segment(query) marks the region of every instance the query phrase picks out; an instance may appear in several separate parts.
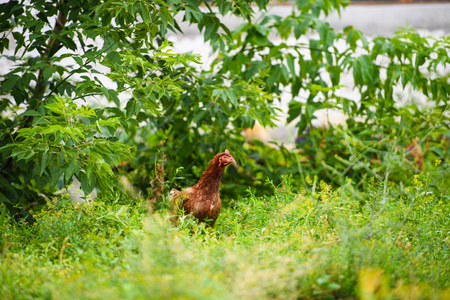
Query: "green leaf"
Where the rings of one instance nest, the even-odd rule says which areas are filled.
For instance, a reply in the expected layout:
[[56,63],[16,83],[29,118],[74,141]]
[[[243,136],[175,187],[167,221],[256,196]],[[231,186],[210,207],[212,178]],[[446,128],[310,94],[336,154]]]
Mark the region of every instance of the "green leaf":
[[288,53],[286,56],[286,59],[289,70],[292,77],[294,78],[296,77],[295,62],[295,58],[292,54]]
[[23,160],[21,159],[27,160],[32,157],[35,153],[31,148],[21,146],[23,147],[15,148],[12,152],[11,157],[16,157],[18,161],[19,160]]
[[318,62],[322,61],[322,53],[321,49],[320,42],[319,40],[312,39],[311,38],[309,42],[311,55],[312,60]]
[[150,21],[148,8],[147,7],[144,2],[140,2],[139,4],[140,8],[139,7],[139,12],[144,23],[149,24]]
[[51,66],[47,66],[49,67],[44,68],[43,73],[43,79],[44,81],[48,81],[49,78],[54,74],[56,70],[55,67]]
[[200,121],[205,116],[207,112],[207,110],[202,110],[198,111],[195,115],[193,119],[193,122],[196,123]]
[[301,35],[305,34],[306,31],[310,26],[312,22],[311,18],[305,18],[307,19],[302,18],[297,21],[299,22],[292,26],[294,26],[294,35],[296,39],[300,38]]
[[83,67],[83,61],[81,57],[77,56],[73,56],[73,58],[80,67]]
[[341,74],[342,71],[340,67],[331,65],[327,65],[326,69],[330,76],[331,81],[333,86],[335,86],[339,85]]
[[224,16],[229,12],[232,6],[232,2],[226,1],[227,0],[223,0],[218,2],[218,6],[220,13]]
[[361,55],[354,61],[353,66],[353,74],[356,85],[373,84],[378,80],[378,76],[376,74],[375,66],[373,62],[368,55]]
[[53,102],[46,105],[45,106],[46,108],[55,113],[59,114],[64,115],[67,113],[68,113],[68,109],[65,104],[63,99],[59,96],[57,94],[56,99],[57,100]]
[[305,7],[309,5],[310,3],[310,1],[308,0],[297,0],[295,1],[296,3],[297,9],[300,10]]
[[109,89],[108,92],[111,99],[117,107],[120,107],[120,98],[119,100],[117,91]]
[[51,186],[56,186],[64,171],[64,169],[59,166],[55,167],[53,167],[51,171]]
[[110,99],[109,90],[105,87],[101,87],[101,90],[104,95],[108,100]]
[[237,107],[238,105],[238,100],[234,91],[230,89],[226,89],[228,90],[225,90],[225,95],[226,93],[227,97],[234,106]]
[[33,110],[28,110],[23,113],[19,115],[21,116],[34,116],[39,117],[43,116],[38,112]]
[[163,27],[166,28],[168,24],[168,20],[171,20],[172,18],[171,14],[169,12],[165,6],[161,7],[159,11],[160,13],[161,20],[163,24]]
[[5,76],[7,77],[6,81],[3,82],[1,86],[3,92],[7,92],[11,90],[17,83],[20,79],[20,77],[16,75],[10,75]]
[[185,7],[185,20],[193,22],[191,21],[192,17],[196,22],[198,22],[202,21],[203,17],[203,15],[199,9],[199,8],[191,4],[187,4]]
[[265,66],[264,62],[257,61],[255,62],[251,62],[250,66],[249,66],[244,74],[244,79],[247,80],[251,79],[253,76],[259,73],[260,69],[264,67]]
[[44,172],[50,161],[50,157],[51,157],[49,153],[45,152],[44,152],[42,156],[42,159],[40,165],[40,171],[39,175],[41,176]]
[[85,195],[87,195],[91,193],[94,189],[97,181],[95,176],[92,176],[91,180],[89,180],[85,173],[80,172],[78,176],[78,178],[81,184],[81,188]]
[[70,162],[65,170],[65,181],[68,183],[72,178],[74,173],[78,171],[79,169],[79,168],[76,161],[76,156],[75,159]]
[[289,109],[288,113],[289,115],[287,121],[287,123],[289,123],[293,121],[296,118],[301,115],[303,104],[299,102],[295,101],[291,101],[290,103],[289,101]]
[[204,37],[205,42],[212,39],[215,34],[216,34],[219,27],[218,23],[214,23],[212,24],[208,24],[210,25],[206,26]]

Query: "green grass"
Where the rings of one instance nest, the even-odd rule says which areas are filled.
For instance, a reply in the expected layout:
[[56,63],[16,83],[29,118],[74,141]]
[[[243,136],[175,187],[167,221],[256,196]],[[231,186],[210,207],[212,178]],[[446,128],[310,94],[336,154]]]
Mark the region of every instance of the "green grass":
[[113,204],[100,201],[78,204],[63,200],[36,215],[36,225],[14,224],[7,219],[1,221],[0,292],[0,299],[281,299],[324,299],[347,298],[376,299],[448,299],[450,295],[450,212],[449,188],[436,176],[422,174],[414,177],[409,185],[403,186],[381,182],[368,182],[366,192],[357,191],[351,182],[334,191],[324,183],[308,179],[311,188],[306,191],[296,191],[287,178],[271,198],[257,198],[251,190],[244,198],[229,203],[223,210],[213,232],[184,218],[178,228],[170,225],[168,212],[163,209],[148,215],[141,203]]

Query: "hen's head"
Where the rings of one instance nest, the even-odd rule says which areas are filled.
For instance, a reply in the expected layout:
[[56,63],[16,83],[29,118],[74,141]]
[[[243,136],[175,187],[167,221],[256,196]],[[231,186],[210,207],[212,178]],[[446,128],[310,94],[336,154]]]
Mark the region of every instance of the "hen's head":
[[225,152],[218,154],[219,166],[224,166],[224,167],[231,163],[236,163],[236,162],[233,157],[232,157],[227,149],[226,148]]

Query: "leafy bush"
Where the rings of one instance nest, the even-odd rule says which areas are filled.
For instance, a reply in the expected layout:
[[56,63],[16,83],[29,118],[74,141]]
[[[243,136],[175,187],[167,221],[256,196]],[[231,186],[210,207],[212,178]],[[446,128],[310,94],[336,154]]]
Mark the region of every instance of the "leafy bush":
[[[273,98],[263,91],[259,84],[235,78],[231,89],[226,83],[227,79],[199,76],[193,65],[200,63],[193,54],[173,54],[166,35],[168,30],[176,32],[181,31],[173,16],[181,11],[185,11],[185,21],[198,24],[201,30],[218,21],[216,16],[202,12],[193,2],[186,5],[180,1],[129,1],[121,3],[110,1],[68,1],[57,3],[42,0],[31,3],[12,1],[1,4],[1,58],[12,61],[11,70],[1,76],[1,123],[0,149],[3,160],[0,166],[1,200],[14,215],[45,203],[43,194],[50,195],[56,190],[58,181],[62,179],[65,186],[75,177],[80,181],[82,190],[87,194],[95,188],[109,193],[116,184],[110,165],[115,165],[139,153],[145,157],[154,156],[163,141],[172,168],[192,164],[192,158],[200,153],[225,147],[227,138],[231,136],[231,130],[226,130],[230,118],[236,119],[237,128],[251,125],[255,118],[266,124],[270,123],[272,109],[266,100]],[[226,12],[251,17],[250,3],[242,1],[231,7],[226,3]],[[232,33],[219,34],[217,26],[205,31],[205,39],[222,42]],[[218,113],[215,123],[203,134],[205,120],[212,120],[209,112]],[[201,136],[208,136],[215,142],[192,143]],[[222,140],[218,141],[212,132],[225,132]],[[145,149],[140,148],[140,141],[148,136]],[[241,93],[247,101],[237,101]],[[240,117],[247,111],[251,116]]]
[[[337,34],[321,16],[349,5],[347,1],[296,1],[291,15],[285,19],[265,13],[269,1],[198,1],[194,0],[148,1],[64,1],[55,5],[53,1],[40,0],[31,2],[10,1],[0,5],[0,48],[3,58],[12,64],[7,73],[1,74],[0,123],[0,199],[14,216],[31,218],[27,212],[46,203],[46,198],[77,177],[85,194],[96,188],[106,195],[120,186],[110,167],[129,160],[132,182],[139,187],[145,197],[151,197],[158,165],[163,165],[165,178],[183,177],[186,186],[199,177],[213,153],[229,148],[240,164],[238,169],[229,168],[230,179],[223,189],[223,195],[234,199],[250,185],[260,194],[270,193],[273,189],[264,183],[267,176],[277,185],[284,174],[293,174],[300,184],[305,185],[305,174],[310,173],[342,186],[349,177],[359,183],[367,174],[381,180],[395,174],[397,180],[416,172],[404,157],[412,159],[408,144],[418,137],[418,145],[426,150],[426,167],[438,159],[448,159],[448,104],[449,84],[447,78],[449,40],[424,37],[407,28],[393,37],[368,40],[357,29],[350,27]],[[258,122],[265,126],[273,125],[278,113],[275,103],[286,88],[291,90],[288,122],[295,122],[301,134],[312,122],[316,110],[333,107],[347,115],[346,127],[327,130],[310,130],[305,141],[296,146],[304,152],[299,153],[258,144],[248,145],[241,131]],[[174,54],[167,32],[181,32],[175,17],[183,14],[182,22],[197,26],[217,54],[210,68],[201,68],[198,57],[188,53]],[[396,89],[411,89],[433,104],[429,111],[412,106],[400,107]],[[342,76],[352,77],[360,99],[347,99],[341,95]],[[230,14],[242,19],[242,26],[231,32],[218,18]],[[251,3],[256,3],[261,15],[257,18]],[[277,34],[282,41],[275,43],[268,37]],[[396,172],[411,166],[408,172]],[[345,45],[342,52],[337,44]]]

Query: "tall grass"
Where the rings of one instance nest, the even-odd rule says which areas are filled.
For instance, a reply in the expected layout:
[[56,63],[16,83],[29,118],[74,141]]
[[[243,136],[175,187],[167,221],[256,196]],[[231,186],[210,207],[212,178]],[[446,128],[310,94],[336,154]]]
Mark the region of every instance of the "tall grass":
[[273,197],[259,198],[250,189],[245,197],[232,202],[222,211],[214,232],[185,218],[177,228],[170,225],[168,212],[163,209],[148,215],[142,203],[122,204],[107,204],[101,201],[75,204],[63,198],[35,216],[36,225],[14,224],[6,217],[1,225],[0,299],[273,299],[324,299],[347,298],[376,299],[448,299],[450,295],[450,216],[449,186],[442,184],[443,176],[423,173],[414,177],[407,186],[368,180],[365,193],[355,189],[351,181],[336,190],[313,178],[305,178],[311,187],[306,190],[295,190],[287,176]]

